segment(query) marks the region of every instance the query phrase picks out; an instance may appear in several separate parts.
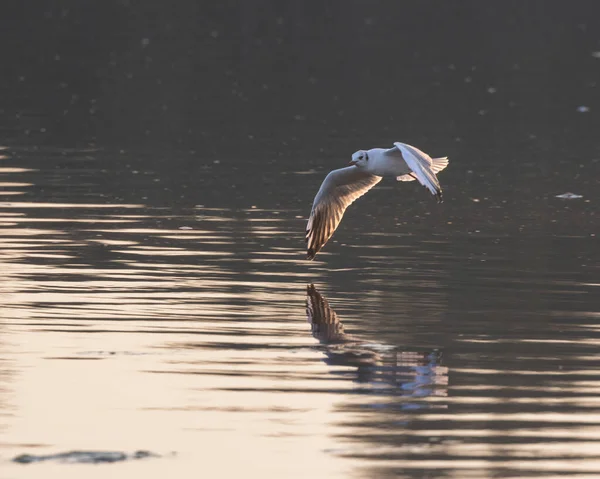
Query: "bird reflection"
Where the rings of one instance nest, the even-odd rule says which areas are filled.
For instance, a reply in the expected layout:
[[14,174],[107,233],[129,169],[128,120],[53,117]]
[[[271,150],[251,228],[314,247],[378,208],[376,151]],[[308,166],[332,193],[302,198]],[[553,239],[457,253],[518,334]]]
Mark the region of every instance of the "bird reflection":
[[306,312],[308,321],[311,325],[312,335],[325,347],[326,363],[333,366],[351,367],[353,379],[360,383],[369,383],[389,393],[392,388],[395,394],[417,398],[423,398],[435,396],[447,396],[448,376],[448,368],[442,366],[442,355],[440,350],[426,351],[410,351],[402,350],[390,345],[368,343],[357,336],[344,333],[344,326],[323,295],[311,283],[307,288]]

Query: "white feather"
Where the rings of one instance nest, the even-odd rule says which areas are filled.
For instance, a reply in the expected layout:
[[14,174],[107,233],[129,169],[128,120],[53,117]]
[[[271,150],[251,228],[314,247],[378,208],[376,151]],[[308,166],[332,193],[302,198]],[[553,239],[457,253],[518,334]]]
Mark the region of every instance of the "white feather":
[[306,238],[308,254],[308,259],[312,259],[334,233],[342,218],[347,207],[377,184],[383,178],[362,171],[354,166],[348,167],[331,171],[324,180],[315,198],[306,230]]

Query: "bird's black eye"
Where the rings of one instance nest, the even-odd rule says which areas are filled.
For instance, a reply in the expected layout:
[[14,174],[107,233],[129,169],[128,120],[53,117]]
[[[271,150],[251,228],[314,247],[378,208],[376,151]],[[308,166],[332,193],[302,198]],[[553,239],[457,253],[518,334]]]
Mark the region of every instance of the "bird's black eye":
[[359,155],[359,160],[362,160],[363,158],[362,154],[360,157]]

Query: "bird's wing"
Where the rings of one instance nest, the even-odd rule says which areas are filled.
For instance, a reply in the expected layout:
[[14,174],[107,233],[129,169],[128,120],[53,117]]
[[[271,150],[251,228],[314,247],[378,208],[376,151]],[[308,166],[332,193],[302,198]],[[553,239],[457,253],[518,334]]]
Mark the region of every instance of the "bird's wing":
[[333,234],[340,222],[347,207],[377,184],[382,178],[362,171],[355,166],[351,166],[331,171],[324,180],[315,198],[306,230],[307,258],[311,261]]
[[[434,162],[429,155],[414,147],[400,142],[394,142],[395,146],[408,166],[412,171],[416,179],[441,201],[442,195],[441,187],[434,171]],[[448,160],[444,158],[445,162],[441,161],[439,163],[439,167],[438,171],[442,169],[448,164]]]
[[313,284],[307,286],[306,312],[308,321],[311,325],[312,333],[315,338],[324,343],[341,342],[345,340],[345,335],[342,324],[338,318],[334,310],[330,307],[328,302],[318,291]]
[[[448,165],[449,161],[447,157],[442,157],[438,158],[433,158],[432,161],[431,169],[436,175],[440,171],[444,169]],[[396,181],[413,181],[417,179],[414,174],[405,174],[407,175],[398,176]],[[393,149],[397,152],[400,153],[396,148]]]

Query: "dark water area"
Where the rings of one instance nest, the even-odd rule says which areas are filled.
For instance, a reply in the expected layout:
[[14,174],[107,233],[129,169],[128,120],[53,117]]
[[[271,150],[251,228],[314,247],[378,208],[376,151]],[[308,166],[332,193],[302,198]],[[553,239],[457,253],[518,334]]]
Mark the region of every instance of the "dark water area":
[[[8,2],[1,8],[0,159],[0,467],[3,477],[95,477],[190,476],[472,478],[596,478],[600,473],[600,248],[598,243],[600,7],[593,1],[413,2],[166,2],[116,1],[98,2]],[[446,201],[438,205],[420,185],[385,180],[349,208],[335,235],[312,263],[305,260],[304,230],[314,195],[327,172],[346,165],[355,149],[391,145],[395,140],[413,144],[434,156],[450,156],[450,165],[439,175]],[[67,451],[140,451],[153,451],[153,457],[98,466],[50,461],[24,465],[11,461],[16,457],[61,457]],[[557,198],[568,191],[581,198]]]

